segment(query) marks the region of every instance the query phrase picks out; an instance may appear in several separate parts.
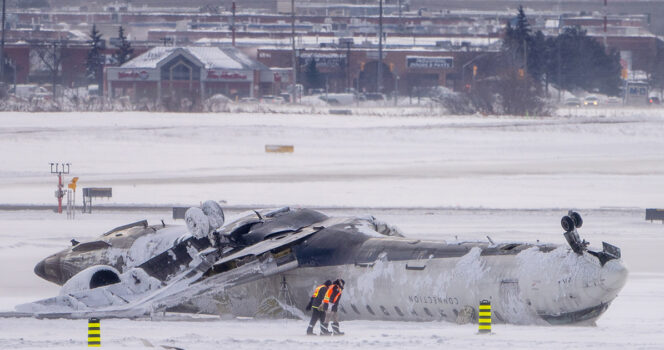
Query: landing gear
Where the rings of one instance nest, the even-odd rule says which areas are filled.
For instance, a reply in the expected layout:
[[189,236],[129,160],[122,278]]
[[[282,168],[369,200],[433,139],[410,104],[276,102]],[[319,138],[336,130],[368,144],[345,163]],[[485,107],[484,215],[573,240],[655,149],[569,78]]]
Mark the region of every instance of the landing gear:
[[573,221],[576,228],[581,228],[583,224],[583,221],[581,215],[577,212],[570,211],[568,215]]
[[564,216],[561,220],[561,226],[565,231],[564,235],[568,243],[574,252],[578,254],[582,254],[584,250],[585,250],[589,243],[584,240],[581,240],[578,233],[576,229],[582,227],[583,221],[580,214],[576,212],[569,210],[567,216]]
[[573,231],[575,227],[574,222],[572,218],[568,216],[564,216],[561,220],[561,225],[563,229],[566,232]]

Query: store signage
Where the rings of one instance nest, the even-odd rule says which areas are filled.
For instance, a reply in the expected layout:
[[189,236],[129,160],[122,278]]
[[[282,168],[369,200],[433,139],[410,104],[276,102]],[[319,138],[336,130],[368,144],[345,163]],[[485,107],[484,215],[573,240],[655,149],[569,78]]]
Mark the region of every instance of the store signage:
[[206,78],[207,80],[222,81],[246,81],[250,80],[248,74],[245,72],[236,72],[217,70],[208,70]]
[[118,74],[118,79],[123,80],[146,80],[150,77],[148,72],[144,70],[138,71],[133,70],[129,70],[127,71],[119,71]]
[[414,56],[406,56],[406,64],[407,68],[412,69],[448,69],[453,67],[453,57],[436,57]]

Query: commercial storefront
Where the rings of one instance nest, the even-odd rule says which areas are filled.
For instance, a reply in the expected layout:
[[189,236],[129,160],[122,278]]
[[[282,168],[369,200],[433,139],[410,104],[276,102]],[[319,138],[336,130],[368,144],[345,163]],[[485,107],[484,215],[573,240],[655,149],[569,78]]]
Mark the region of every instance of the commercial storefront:
[[235,48],[203,47],[156,47],[137,57],[119,67],[106,68],[106,86],[105,93],[112,98],[128,96],[134,101],[146,99],[161,103],[165,105],[187,101],[195,105],[216,94],[222,94],[232,99],[238,99],[244,97],[260,97],[261,93],[273,91],[273,85],[287,83],[290,75],[282,69],[272,70],[263,64],[252,59]]
[[[380,89],[376,87],[379,61],[378,53],[375,49],[349,48],[315,48],[298,50],[297,64],[299,81],[306,85],[308,64],[313,60],[329,90],[335,92],[341,92],[350,89],[369,92],[380,91],[388,93],[398,90],[401,95],[415,94],[418,89],[439,86],[461,89],[463,75],[472,76],[472,67],[464,65],[480,55],[490,57],[494,52],[470,51],[451,51],[428,49],[389,49],[383,51],[382,64],[382,85]],[[269,66],[286,67],[292,64],[292,50],[281,48],[258,49],[258,60]]]

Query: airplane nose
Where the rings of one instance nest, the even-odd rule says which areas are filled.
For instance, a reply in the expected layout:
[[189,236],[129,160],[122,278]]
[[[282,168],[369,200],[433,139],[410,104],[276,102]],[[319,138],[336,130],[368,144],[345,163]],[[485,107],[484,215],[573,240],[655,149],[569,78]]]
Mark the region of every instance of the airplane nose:
[[64,283],[62,280],[62,269],[60,265],[60,258],[56,255],[52,255],[37,263],[34,269],[34,273],[40,277],[51,282],[58,284]]
[[627,268],[618,260],[611,260],[606,263],[602,269],[600,277],[602,285],[607,289],[612,290],[618,290],[622,289],[626,282],[628,274]]
[[34,273],[40,277],[48,280],[46,273],[45,264],[45,260],[43,260],[38,263],[37,264],[34,269]]

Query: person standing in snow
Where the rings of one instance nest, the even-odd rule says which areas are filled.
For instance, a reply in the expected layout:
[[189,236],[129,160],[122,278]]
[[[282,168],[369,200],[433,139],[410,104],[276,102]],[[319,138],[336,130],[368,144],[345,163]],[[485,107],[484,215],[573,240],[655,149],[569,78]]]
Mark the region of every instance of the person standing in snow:
[[[339,301],[345,285],[345,281],[343,279],[339,278],[329,287],[323,299],[323,308],[326,313],[325,324],[321,325],[321,335],[323,335],[323,326],[327,332],[325,335],[342,335],[345,333],[340,331],[340,327],[337,310],[338,310]],[[332,321],[332,332],[328,332],[327,325]]]
[[314,335],[313,329],[316,323],[320,322],[321,331],[321,335],[329,332],[326,326],[324,328],[325,317],[325,313],[322,308],[322,301],[327,292],[328,288],[333,283],[328,279],[324,284],[317,286],[314,291],[306,308],[307,311],[312,310],[312,316],[309,325],[307,329],[307,335]]

